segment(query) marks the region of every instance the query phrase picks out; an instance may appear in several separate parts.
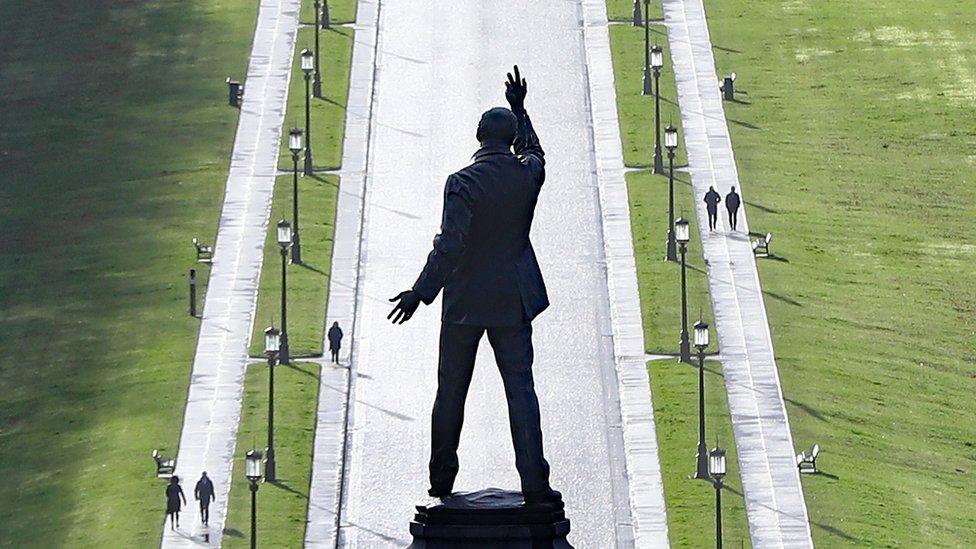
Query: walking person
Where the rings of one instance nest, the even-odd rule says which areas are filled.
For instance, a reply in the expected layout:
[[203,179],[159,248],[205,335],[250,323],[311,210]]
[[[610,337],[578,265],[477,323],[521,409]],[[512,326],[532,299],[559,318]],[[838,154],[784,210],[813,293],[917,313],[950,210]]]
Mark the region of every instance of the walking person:
[[704,197],[704,201],[707,207],[709,226],[709,230],[714,232],[717,222],[717,207],[721,200],[720,194],[715,191],[714,187],[710,186],[708,191]]
[[211,501],[215,501],[214,487],[212,482],[208,477],[206,472],[203,472],[200,479],[196,484],[194,492],[195,497],[199,502],[201,518],[203,522],[204,526],[208,526],[209,520],[209,506]]
[[338,364],[339,362],[338,356],[341,344],[343,333],[337,321],[334,323],[328,332],[329,346],[333,363]]
[[167,486],[165,491],[167,499],[167,515],[170,517],[171,529],[179,528],[179,513],[181,509],[181,505],[180,501],[182,498],[182,503],[186,504],[185,496],[179,482],[179,477],[175,475],[171,477],[170,482]]
[[740,197],[736,192],[734,185],[726,196],[725,201],[729,216],[730,225],[732,230],[735,231],[737,226],[737,212],[741,202]]

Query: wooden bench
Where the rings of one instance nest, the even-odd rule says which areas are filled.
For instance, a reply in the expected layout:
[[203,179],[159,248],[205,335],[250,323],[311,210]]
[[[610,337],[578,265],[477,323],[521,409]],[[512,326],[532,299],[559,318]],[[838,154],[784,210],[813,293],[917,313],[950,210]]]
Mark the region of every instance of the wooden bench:
[[770,256],[769,247],[770,243],[772,239],[771,233],[766,233],[765,237],[752,242],[752,248],[755,255]]
[[165,478],[167,479],[172,477],[175,470],[176,461],[174,459],[163,457],[156,448],[152,452],[152,457],[156,463],[156,474],[157,478]]
[[819,444],[815,444],[808,452],[802,452],[796,456],[797,466],[800,473],[818,473],[816,462],[820,451]]
[[197,262],[202,263],[211,263],[213,258],[213,250],[211,246],[201,243],[198,238],[194,237],[192,240],[196,250],[196,254]]

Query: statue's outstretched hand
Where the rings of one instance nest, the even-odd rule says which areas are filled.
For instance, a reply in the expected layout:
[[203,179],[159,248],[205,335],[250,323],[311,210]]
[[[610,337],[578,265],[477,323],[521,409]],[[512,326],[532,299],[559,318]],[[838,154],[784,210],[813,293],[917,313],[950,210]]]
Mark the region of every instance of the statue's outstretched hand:
[[420,297],[412,290],[402,292],[388,301],[392,302],[398,302],[387,318],[392,320],[394,324],[402,324],[411,318],[418,307],[420,303]]
[[505,95],[513,112],[519,112],[524,111],[524,102],[527,92],[527,85],[525,79],[521,77],[517,64],[514,68],[514,78],[511,72],[507,74],[508,79],[505,84],[507,89]]

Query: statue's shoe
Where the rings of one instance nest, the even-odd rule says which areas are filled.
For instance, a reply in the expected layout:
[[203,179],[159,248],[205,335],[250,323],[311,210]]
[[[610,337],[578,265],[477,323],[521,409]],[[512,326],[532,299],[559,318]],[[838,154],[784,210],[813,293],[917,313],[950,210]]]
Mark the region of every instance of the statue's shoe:
[[523,492],[524,503],[529,504],[554,503],[562,501],[562,496],[560,492],[549,488],[548,490]]
[[452,489],[441,489],[432,487],[428,489],[428,495],[435,498],[445,498],[451,496],[453,493]]

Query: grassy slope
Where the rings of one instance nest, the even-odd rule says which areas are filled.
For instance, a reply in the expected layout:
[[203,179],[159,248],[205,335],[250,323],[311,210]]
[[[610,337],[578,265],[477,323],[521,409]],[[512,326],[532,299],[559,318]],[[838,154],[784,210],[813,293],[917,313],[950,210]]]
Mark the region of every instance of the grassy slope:
[[[687,478],[694,473],[697,442],[697,370],[670,360],[649,363],[671,542],[677,547],[703,547],[714,543],[714,490],[711,484]],[[663,261],[668,223],[668,179],[645,170],[627,175],[646,348],[653,353],[677,353],[680,328],[680,270],[678,265]],[[641,96],[643,57],[643,29],[620,24],[610,28],[625,164],[634,167],[649,167],[653,158],[654,96]],[[728,450],[729,473],[723,500],[723,531],[726,544],[750,546],[724,389],[718,363],[708,363],[706,378],[706,434],[710,449],[718,442]],[[712,317],[698,239],[692,239],[687,256],[689,324],[693,324],[700,312],[707,321]],[[670,119],[680,132],[680,118],[674,99],[676,95],[668,58],[666,38],[661,27],[652,27],[652,42],[656,41],[664,47],[666,64],[661,77],[661,110],[665,125]],[[675,183],[675,217],[685,215],[692,223],[692,236],[697,234],[688,174],[678,172]],[[610,1],[610,18],[623,19],[621,8],[631,9],[632,3]],[[684,154],[679,147],[676,164],[684,163]],[[652,5],[652,16],[661,12]]]
[[0,348],[8,350],[6,365],[0,369],[0,475],[9,480],[0,489],[0,500],[12,503],[0,509],[0,544],[52,547],[150,546],[158,542],[164,507],[163,486],[155,478],[149,450],[164,446],[172,454],[178,438],[198,322],[186,315],[186,271],[193,265],[192,235],[213,242],[238,111],[226,105],[225,77],[244,74],[257,4],[161,0],[153,2],[0,3],[0,179],[0,304]]
[[974,167],[976,78],[976,12],[969,3],[944,0],[816,3],[806,1],[734,0],[706,3],[719,72],[738,71],[741,104],[725,104],[731,127],[745,198],[758,197],[747,209],[753,230],[774,233],[773,250],[789,262],[760,262],[760,270],[767,306],[795,440],[803,447],[818,441],[824,449],[820,463],[827,475],[803,477],[815,541],[822,546],[970,547],[976,543],[972,480],[976,467],[976,409],[973,343],[976,332],[976,259]]

